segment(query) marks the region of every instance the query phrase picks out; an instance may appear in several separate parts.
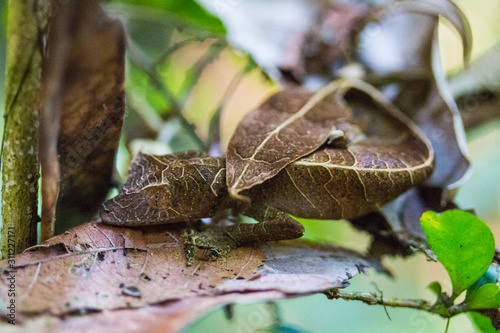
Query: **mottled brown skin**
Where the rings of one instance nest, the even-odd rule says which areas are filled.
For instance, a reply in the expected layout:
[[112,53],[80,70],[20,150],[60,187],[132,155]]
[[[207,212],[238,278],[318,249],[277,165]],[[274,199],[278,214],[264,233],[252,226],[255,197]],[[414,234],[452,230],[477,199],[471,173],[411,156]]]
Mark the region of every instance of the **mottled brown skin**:
[[216,239],[221,246],[216,252],[220,254],[240,245],[270,240],[293,239],[301,236],[304,230],[302,225],[289,216],[318,219],[352,219],[377,210],[382,206],[429,177],[433,169],[434,161],[432,146],[418,128],[379,96],[376,96],[385,109],[378,108],[373,101],[357,98],[352,109],[343,107],[331,95],[339,86],[334,82],[316,94],[297,90],[278,93],[243,119],[228,145],[228,159],[203,156],[198,153],[190,153],[159,156],[140,154],[134,162],[123,190],[114,198],[104,203],[101,212],[102,221],[109,224],[132,226],[139,226],[191,221],[214,216],[219,212],[232,208],[233,216],[240,214],[255,218],[259,224],[239,223],[213,231],[208,230],[201,234],[191,233],[186,244],[213,250],[209,239]]

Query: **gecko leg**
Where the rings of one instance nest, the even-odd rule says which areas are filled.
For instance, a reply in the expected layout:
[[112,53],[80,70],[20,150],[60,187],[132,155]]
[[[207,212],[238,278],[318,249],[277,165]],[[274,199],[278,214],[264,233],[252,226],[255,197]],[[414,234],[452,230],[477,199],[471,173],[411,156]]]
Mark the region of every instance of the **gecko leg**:
[[196,258],[203,260],[215,260],[223,256],[232,250],[242,246],[249,246],[263,242],[293,239],[301,237],[304,232],[304,227],[297,221],[292,218],[287,214],[270,207],[263,209],[250,209],[244,213],[260,222],[258,223],[237,223],[232,225],[220,226],[206,226],[206,229],[201,231],[189,228],[185,231],[184,238],[184,242],[186,246],[186,253],[188,261],[188,266],[192,264]]

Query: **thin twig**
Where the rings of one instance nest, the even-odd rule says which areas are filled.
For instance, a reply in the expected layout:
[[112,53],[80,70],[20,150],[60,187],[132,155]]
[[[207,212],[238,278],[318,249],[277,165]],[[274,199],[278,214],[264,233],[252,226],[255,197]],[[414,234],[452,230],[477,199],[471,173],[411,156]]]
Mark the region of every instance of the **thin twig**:
[[384,310],[389,320],[392,321],[392,319],[389,314],[386,304],[384,303],[383,296],[383,292],[378,286],[375,282],[372,282],[372,283],[377,291],[378,292],[380,293],[381,302],[383,303]]
[[382,305],[397,308],[409,308],[416,309],[439,315],[444,318],[450,318],[454,316],[467,311],[467,305],[463,303],[462,304],[454,305],[444,309],[439,307],[436,307],[428,301],[421,299],[406,299],[392,298],[384,299],[383,297],[379,297],[376,293],[354,292],[349,292],[337,289],[332,289],[323,293],[330,299],[342,299],[347,301],[352,300],[361,301],[366,304],[371,305]]
[[154,69],[154,65],[147,55],[130,39],[128,39],[128,52],[131,62],[139,69],[148,75],[156,89],[161,93],[171,108],[171,112],[175,114],[179,119],[181,124],[189,135],[193,138],[201,150],[207,151],[207,147],[203,140],[196,134],[195,126],[188,121],[182,114],[183,107],[162,81]]
[[146,256],[140,272],[139,273],[138,278],[137,276],[136,284],[143,275],[144,274],[146,266],[148,261],[148,257],[150,253],[150,251],[147,251],[146,254]]

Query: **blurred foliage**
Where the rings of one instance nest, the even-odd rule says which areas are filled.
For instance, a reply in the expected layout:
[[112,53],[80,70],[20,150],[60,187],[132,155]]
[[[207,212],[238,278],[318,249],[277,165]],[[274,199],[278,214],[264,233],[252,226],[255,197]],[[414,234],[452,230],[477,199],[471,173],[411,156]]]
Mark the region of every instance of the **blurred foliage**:
[[[127,113],[123,135],[125,147],[134,154],[139,150],[147,151],[151,153],[167,153],[192,149],[209,151],[212,142],[220,140],[219,128],[225,131],[226,126],[220,126],[221,118],[235,110],[228,111],[227,105],[239,92],[239,85],[245,85],[245,81],[268,81],[256,84],[264,91],[269,90],[269,79],[259,73],[256,77],[250,72],[258,67],[251,56],[227,44],[225,37],[226,30],[222,22],[194,1],[158,1],[145,2],[126,0],[124,1],[107,1],[106,7],[111,14],[121,18],[125,24],[128,36]],[[247,111],[244,106],[240,103],[240,110]],[[222,134],[224,138],[230,135]]]
[[[485,52],[499,41],[500,31],[500,22],[497,18],[500,13],[500,2],[497,0],[483,0],[479,2],[468,0],[455,0],[454,2],[464,11],[471,25],[474,40],[473,41],[472,59],[476,58]],[[451,27],[447,24],[441,24],[439,32],[440,34],[440,47],[441,53],[444,63],[444,67],[446,71],[456,71],[463,67],[460,41],[455,37],[455,33]]]
[[155,17],[160,17],[167,22],[177,22],[181,25],[185,25],[203,31],[207,31],[216,34],[224,35],[226,30],[222,22],[216,17],[209,13],[194,0],[150,0],[146,1],[136,0],[108,0],[109,2],[125,4],[134,6],[134,12],[140,12],[147,8],[156,10],[156,14],[154,16],[152,11],[147,12],[147,16],[148,20]]
[[0,137],[3,132],[3,126],[4,122],[3,115],[4,105],[5,83],[4,79],[5,75],[5,68],[6,46],[6,35],[7,13],[7,2],[3,0],[0,4],[0,79],[0,105],[2,117],[0,117]]
[[[4,121],[3,112],[4,114],[5,90],[5,83],[4,79],[5,75],[6,46],[6,36],[7,14],[7,1],[1,1],[0,4],[0,79],[0,114],[2,115],[0,118],[0,137],[3,137]],[[2,223],[2,217],[0,213],[0,226]],[[2,181],[0,176],[0,188],[2,185]]]

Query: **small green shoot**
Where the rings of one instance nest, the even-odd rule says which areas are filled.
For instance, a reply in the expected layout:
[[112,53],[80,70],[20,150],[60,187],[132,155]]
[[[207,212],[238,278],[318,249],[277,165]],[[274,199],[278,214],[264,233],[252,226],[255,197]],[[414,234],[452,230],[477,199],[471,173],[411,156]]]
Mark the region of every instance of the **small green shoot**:
[[467,212],[459,210],[449,210],[440,214],[430,211],[424,213],[421,218],[421,225],[430,247],[434,252],[449,274],[453,286],[452,301],[458,297],[464,291],[473,284],[486,272],[492,261],[495,250],[495,244],[493,234],[486,224],[477,217]]

